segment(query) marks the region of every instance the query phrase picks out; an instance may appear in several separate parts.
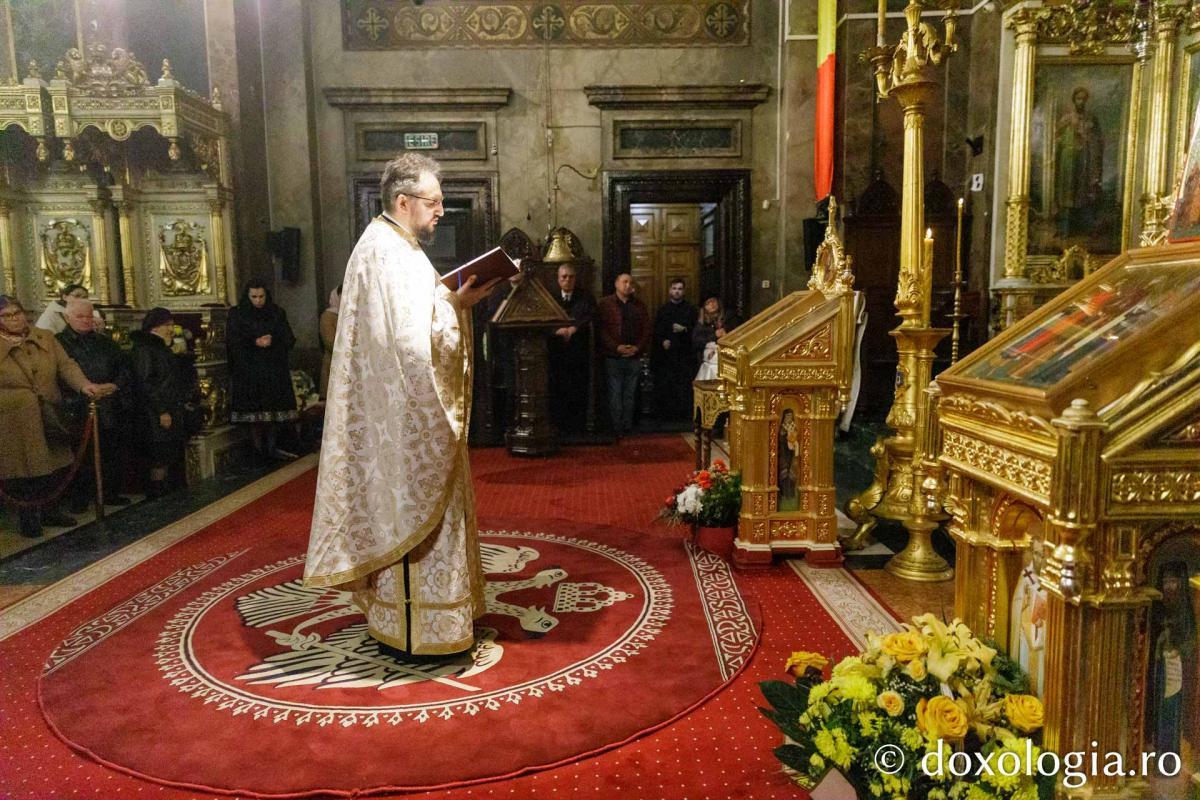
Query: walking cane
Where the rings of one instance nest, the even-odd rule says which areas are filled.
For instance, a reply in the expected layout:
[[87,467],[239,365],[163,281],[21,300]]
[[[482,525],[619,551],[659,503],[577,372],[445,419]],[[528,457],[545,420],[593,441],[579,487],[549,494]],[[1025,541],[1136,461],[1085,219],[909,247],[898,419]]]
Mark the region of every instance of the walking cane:
[[93,465],[96,491],[94,500],[97,520],[103,521],[105,515],[103,495],[103,483],[100,450],[100,428],[98,420],[97,401],[93,397],[89,402],[89,414],[91,421],[93,443]]

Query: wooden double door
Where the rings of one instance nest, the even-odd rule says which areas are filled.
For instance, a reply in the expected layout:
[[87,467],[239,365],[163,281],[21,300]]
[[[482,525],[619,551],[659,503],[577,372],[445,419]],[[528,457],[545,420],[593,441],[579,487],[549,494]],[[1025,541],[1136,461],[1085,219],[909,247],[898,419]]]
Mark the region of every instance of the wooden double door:
[[705,206],[694,203],[664,203],[660,204],[634,204],[630,206],[630,272],[637,285],[638,294],[652,314],[667,300],[669,284],[675,277],[685,280],[685,298],[694,305],[699,305],[701,263],[703,258],[704,235],[702,223],[705,217]]

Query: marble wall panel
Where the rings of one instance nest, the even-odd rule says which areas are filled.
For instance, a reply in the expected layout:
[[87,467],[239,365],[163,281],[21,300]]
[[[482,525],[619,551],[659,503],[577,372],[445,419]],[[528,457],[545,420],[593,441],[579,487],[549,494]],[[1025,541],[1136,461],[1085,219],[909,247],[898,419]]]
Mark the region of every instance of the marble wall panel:
[[985,6],[974,15],[971,26],[971,66],[968,79],[969,85],[966,134],[967,138],[982,137],[982,151],[977,155],[967,154],[965,158],[966,180],[975,173],[983,174],[982,190],[967,192],[967,209],[972,221],[969,281],[971,290],[986,292],[990,284],[989,260],[992,249],[992,217],[1003,210],[1002,204],[998,207],[993,193],[996,182],[996,139],[998,104],[1009,102],[1009,98],[999,98],[999,80],[1002,25],[999,11]]
[[805,288],[811,269],[805,255],[803,220],[815,215],[814,151],[816,74],[815,76],[816,43],[810,40],[788,41],[786,81],[784,89],[784,105],[786,116],[785,194],[783,212],[785,216],[784,237],[785,241],[782,277],[784,294]]
[[[276,281],[276,301],[286,308],[300,348],[319,351],[316,322],[325,304],[322,300],[337,283],[328,284],[320,265],[316,200],[315,143],[310,129],[312,102],[309,74],[306,69],[264,70],[262,89],[266,108],[270,110],[270,124],[265,127],[265,146],[271,228],[295,227],[301,230],[301,260],[297,282]],[[275,0],[273,5],[280,13],[272,19],[270,34],[262,38],[263,62],[270,64],[303,63],[307,47],[305,22],[306,14],[301,0]]]
[[204,0],[175,0],[167,4],[160,0],[123,0],[128,45],[146,67],[153,81],[160,75],[163,58],[170,59],[174,76],[185,87],[206,96],[209,90],[208,64],[204,12]]

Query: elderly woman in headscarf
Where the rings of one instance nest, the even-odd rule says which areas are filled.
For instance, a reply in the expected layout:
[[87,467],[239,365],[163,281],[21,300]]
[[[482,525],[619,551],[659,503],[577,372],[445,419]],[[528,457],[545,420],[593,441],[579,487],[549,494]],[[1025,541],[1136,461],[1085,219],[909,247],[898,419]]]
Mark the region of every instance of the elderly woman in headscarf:
[[171,467],[182,459],[187,439],[198,430],[196,416],[188,405],[194,396],[196,383],[194,370],[186,359],[175,354],[171,347],[174,331],[174,321],[171,311],[161,306],[147,312],[142,321],[140,329],[131,334],[132,347],[131,360],[137,394],[135,417],[138,438],[149,473],[146,493],[149,498],[161,497],[171,489],[166,482]]
[[[61,383],[91,398],[104,397],[117,389],[114,384],[97,384],[90,382],[50,331],[30,326],[23,306],[16,298],[0,295],[0,443],[0,478],[5,494],[18,499],[32,500],[53,490],[53,475],[73,462],[74,433],[63,426],[63,418],[58,410],[62,404]],[[19,508],[19,529],[23,536],[34,538],[42,535],[42,523],[58,527],[73,527],[77,521],[57,511],[44,512],[34,507]]]
[[336,334],[342,287],[341,284],[329,294],[329,305],[321,314],[319,320],[319,332],[323,353],[319,384],[319,394],[323,399],[326,395],[331,367],[331,361]]
[[278,430],[281,423],[288,423],[296,419],[298,415],[288,362],[288,354],[296,341],[284,310],[273,302],[263,282],[252,282],[245,288],[241,301],[230,312],[227,325],[227,345],[231,383],[230,417],[232,422],[250,424],[255,448],[260,455],[283,460],[294,459],[296,455],[279,449],[277,445]]

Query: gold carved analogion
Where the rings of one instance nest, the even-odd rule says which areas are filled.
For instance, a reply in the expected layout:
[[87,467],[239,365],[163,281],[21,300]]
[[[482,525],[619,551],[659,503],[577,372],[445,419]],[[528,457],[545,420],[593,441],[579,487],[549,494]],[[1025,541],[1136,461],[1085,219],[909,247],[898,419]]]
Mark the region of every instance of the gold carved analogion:
[[[992,637],[1026,668],[1045,706],[1045,748],[1061,753],[1075,750],[1120,753],[1127,763],[1138,763],[1143,752],[1160,750],[1164,735],[1182,736],[1183,780],[1200,780],[1200,742],[1193,726],[1173,727],[1163,675],[1180,665],[1184,675],[1197,674],[1196,649],[1181,657],[1194,633],[1173,626],[1200,603],[1200,443],[1196,410],[1200,405],[1200,242],[1131,250],[1091,274],[940,375],[932,394],[940,397],[932,437],[936,462],[931,493],[950,516],[948,531],[956,543],[955,611],[975,632]],[[1069,797],[1109,798],[1171,796],[1151,778],[1097,774]]]
[[726,336],[718,344],[718,380],[696,383],[696,404],[707,428],[720,412],[728,409],[731,465],[742,472],[742,504],[735,547],[735,562],[746,565],[770,562],[773,552],[801,552],[816,563],[840,563],[842,546],[838,542],[833,475],[834,423],[848,400],[853,368],[855,331],[853,277],[839,237],[836,204],[831,204],[830,224],[818,251],[809,290],[791,293]]

